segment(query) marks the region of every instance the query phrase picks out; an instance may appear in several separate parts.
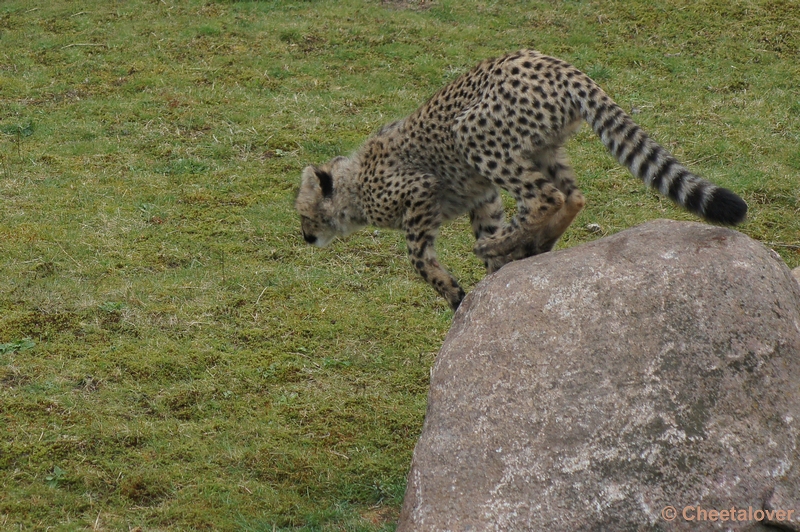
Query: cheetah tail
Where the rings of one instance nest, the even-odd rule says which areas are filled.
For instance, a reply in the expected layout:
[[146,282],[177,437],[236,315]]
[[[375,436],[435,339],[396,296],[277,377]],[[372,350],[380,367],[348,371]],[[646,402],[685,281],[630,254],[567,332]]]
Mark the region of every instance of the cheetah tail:
[[748,207],[744,200],[730,190],[719,187],[692,173],[665,149],[653,140],[598,86],[587,77],[586,89],[580,89],[573,96],[584,120],[588,122],[614,157],[645,183],[686,209],[711,222],[727,225],[737,225],[745,219]]

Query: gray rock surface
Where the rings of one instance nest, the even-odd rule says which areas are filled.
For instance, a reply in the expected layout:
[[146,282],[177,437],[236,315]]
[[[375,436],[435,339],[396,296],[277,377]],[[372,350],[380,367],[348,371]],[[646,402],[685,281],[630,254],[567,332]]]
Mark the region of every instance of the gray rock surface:
[[[800,530],[800,286],[776,254],[739,232],[708,225],[660,220],[591,243],[511,263],[478,285],[462,303],[433,369],[424,429],[415,450],[398,531],[579,531],[768,530],[766,509],[773,522],[787,530]],[[661,514],[667,506],[676,509],[674,521]]]
[[800,267],[798,267],[794,269],[793,268],[792,273],[793,275],[798,282],[799,284],[800,282]]

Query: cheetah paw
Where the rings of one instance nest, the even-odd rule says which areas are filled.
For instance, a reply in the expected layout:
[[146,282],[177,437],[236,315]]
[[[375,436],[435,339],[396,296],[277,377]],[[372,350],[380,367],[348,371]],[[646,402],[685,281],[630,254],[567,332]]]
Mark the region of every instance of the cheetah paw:
[[477,257],[485,261],[488,261],[502,256],[506,254],[502,246],[503,242],[488,238],[479,239],[474,246],[473,250]]
[[514,260],[508,256],[499,257],[485,260],[484,263],[487,270],[487,274],[491,274],[499,270],[506,264]]

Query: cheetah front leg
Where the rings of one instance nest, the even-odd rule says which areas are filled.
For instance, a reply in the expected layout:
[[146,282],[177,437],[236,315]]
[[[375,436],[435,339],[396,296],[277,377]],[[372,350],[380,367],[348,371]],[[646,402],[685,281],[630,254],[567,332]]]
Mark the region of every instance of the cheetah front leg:
[[451,308],[455,311],[465,296],[464,291],[453,276],[438,263],[434,246],[439,227],[441,223],[439,216],[432,211],[410,211],[404,218],[404,226],[409,257],[412,264],[422,278],[434,288],[440,295],[446,299]]
[[[477,242],[490,237],[502,230],[505,225],[505,213],[502,200],[496,189],[493,189],[489,197],[470,211],[470,219],[474,235]],[[504,265],[512,259],[506,257],[484,258],[484,264],[489,274],[493,273],[498,270]]]

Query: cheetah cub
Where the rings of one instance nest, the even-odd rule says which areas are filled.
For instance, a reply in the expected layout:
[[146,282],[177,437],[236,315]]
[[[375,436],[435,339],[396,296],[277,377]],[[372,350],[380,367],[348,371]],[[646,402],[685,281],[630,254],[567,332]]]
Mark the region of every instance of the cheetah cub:
[[[338,157],[319,167],[305,167],[295,206],[301,217],[304,240],[321,248],[338,236],[345,236],[367,225],[404,230],[410,259],[417,272],[456,310],[466,293],[437,260],[434,244],[440,224],[468,212],[476,241],[474,251],[491,274],[510,261],[549,251],[585,204],[562,145],[585,119],[615,158],[641,180],[686,209],[711,222],[733,225],[743,222],[748,207],[740,197],[693,174],[651,138],[589,77],[566,62],[527,49],[504,57],[486,60],[441,90],[410,116],[383,128],[350,157]],[[515,216],[506,223],[498,187],[512,194],[518,207]]]

